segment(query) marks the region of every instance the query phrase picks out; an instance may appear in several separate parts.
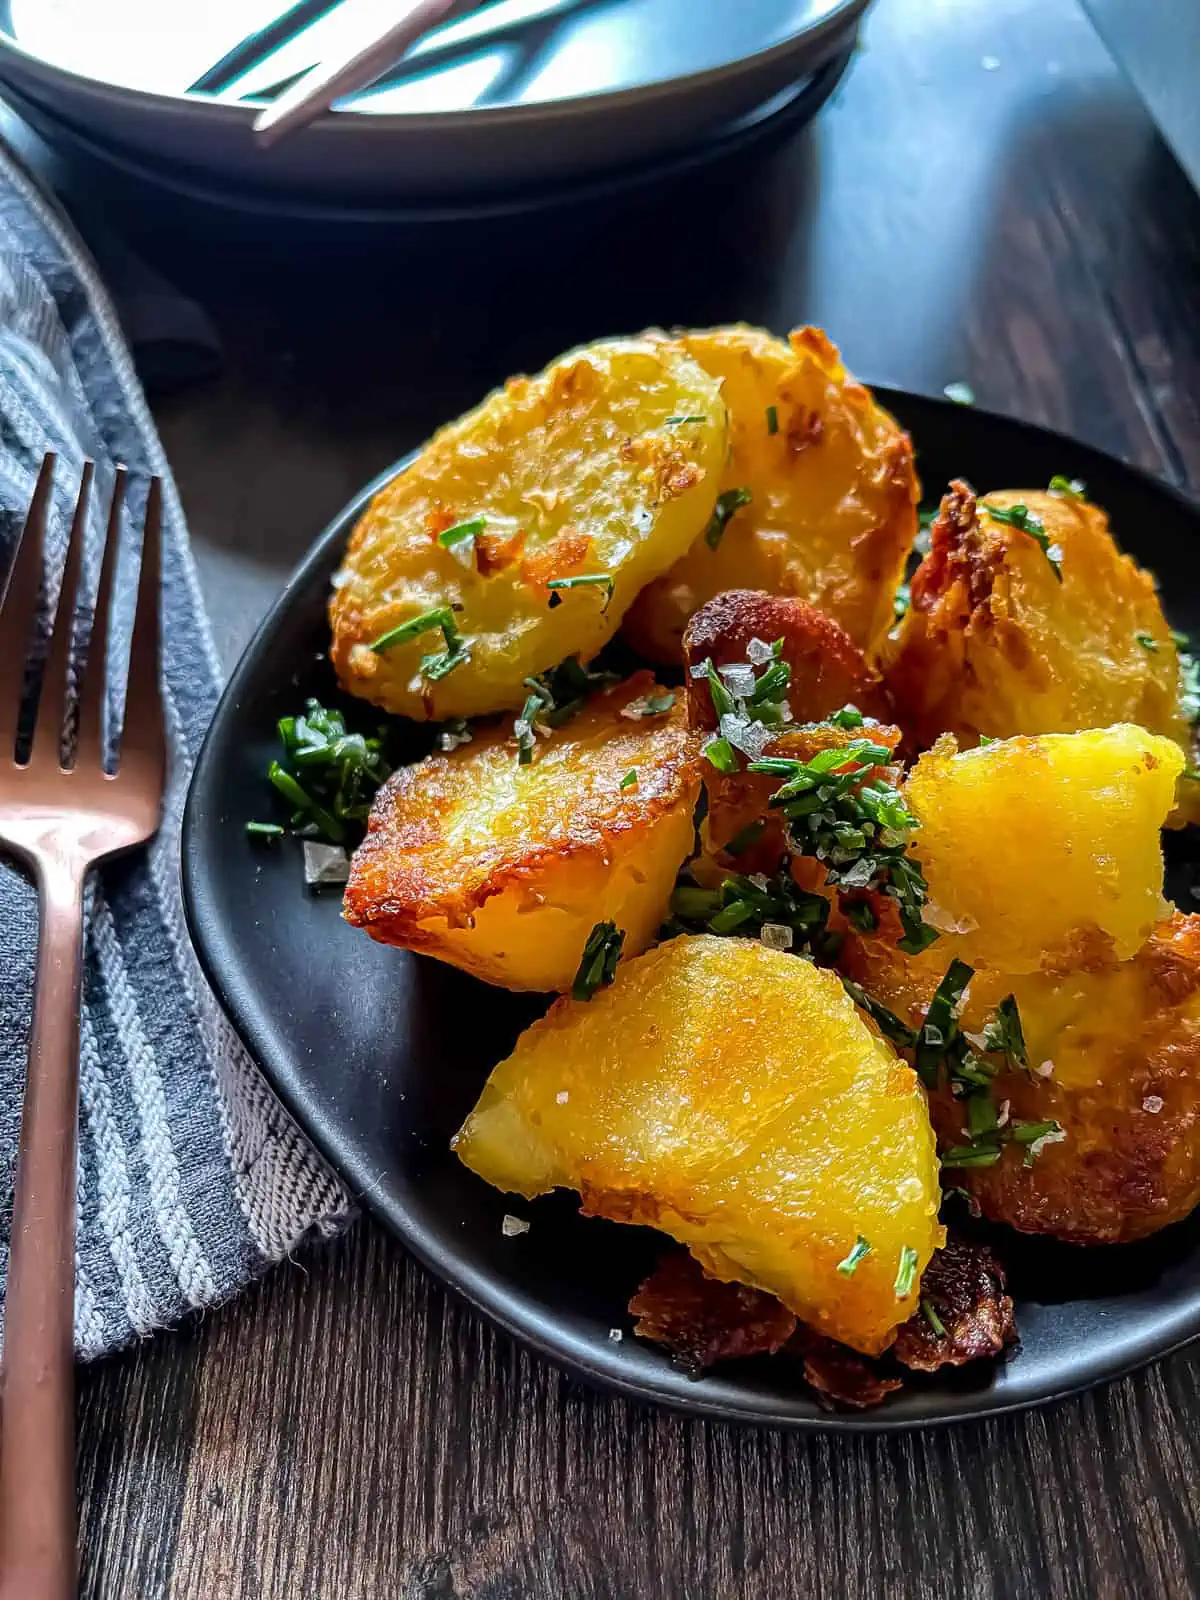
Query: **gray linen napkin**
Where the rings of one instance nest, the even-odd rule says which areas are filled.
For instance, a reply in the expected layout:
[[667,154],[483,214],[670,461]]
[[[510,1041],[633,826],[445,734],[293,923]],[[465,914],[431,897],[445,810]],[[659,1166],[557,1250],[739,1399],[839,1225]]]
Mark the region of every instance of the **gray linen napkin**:
[[[0,571],[5,570],[44,451],[59,454],[58,492],[50,534],[64,548],[72,494],[85,455],[95,459],[102,488],[120,461],[132,471],[135,513],[150,473],[165,479],[164,670],[171,763],[163,829],[153,847],[96,877],[89,908],[81,1047],[81,1110],[76,1341],[81,1356],[96,1357],[228,1296],[269,1264],[287,1255],[309,1231],[334,1232],[351,1213],[346,1192],[295,1129],[237,1040],[203,980],[184,928],[179,891],[179,824],[188,778],[219,692],[220,674],[195,577],[180,503],[111,305],[79,240],[7,147],[0,142]],[[36,943],[36,901],[20,873],[0,862],[0,1270],[6,1270],[21,1086],[24,1074]]]

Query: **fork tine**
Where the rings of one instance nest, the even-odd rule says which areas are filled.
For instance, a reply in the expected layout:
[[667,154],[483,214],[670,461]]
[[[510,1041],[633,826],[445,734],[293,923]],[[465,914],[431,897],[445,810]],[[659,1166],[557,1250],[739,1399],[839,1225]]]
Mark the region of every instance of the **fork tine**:
[[0,760],[12,760],[15,749],[29,646],[43,568],[43,545],[56,458],[52,452],[44,456],[23,528],[12,555],[9,577],[0,606]]
[[86,661],[79,693],[79,717],[76,766],[102,767],[104,758],[104,716],[109,655],[110,613],[120,541],[120,522],[126,487],[126,468],[117,466],[106,531],[102,565],[93,614]]
[[121,739],[121,765],[127,754],[154,761],[160,775],[165,767],[165,732],[159,676],[160,654],[161,528],[162,521],[161,482],[156,476],[151,479],[146,500],[139,583],[129,661],[129,670]]
[[94,464],[85,459],[68,540],[67,553],[40,693],[30,763],[60,762],[62,733],[67,704],[71,648],[79,593],[83,580],[83,558]]

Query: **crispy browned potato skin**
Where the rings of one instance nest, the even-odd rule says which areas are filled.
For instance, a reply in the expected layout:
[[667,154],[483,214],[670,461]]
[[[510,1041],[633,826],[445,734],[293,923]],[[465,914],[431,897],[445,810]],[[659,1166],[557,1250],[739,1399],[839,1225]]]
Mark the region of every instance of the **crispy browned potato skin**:
[[[1200,1202],[1200,916],[1175,913],[1160,924],[1132,960],[1118,964],[1102,959],[1059,974],[1040,973],[1014,978],[979,971],[971,981],[962,1026],[977,1032],[1007,993],[1018,999],[1032,1073],[1004,1072],[994,1080],[996,1102],[1008,1101],[1013,1120],[1058,1119],[1067,1139],[1044,1147],[1031,1167],[1024,1167],[1021,1149],[1010,1146],[993,1167],[955,1170],[948,1176],[976,1197],[985,1216],[1024,1232],[1048,1235],[1079,1245],[1135,1241],[1187,1216]],[[852,936],[843,947],[841,969],[913,1026],[919,1023],[946,966],[936,944],[918,958],[906,957],[880,940]],[[931,1112],[941,1147],[962,1143],[962,1106],[944,1088],[931,1097]],[[1035,1070],[1048,1061],[1054,1070],[1044,1078]]]
[[[396,771],[377,797],[365,839],[354,856],[344,904],[346,919],[378,941],[435,956],[486,980],[514,989],[549,990],[570,988],[587,938],[596,922],[612,920],[626,933],[625,956],[646,948],[664,918],[677,869],[691,847],[700,780],[697,738],[687,730],[680,697],[669,714],[642,720],[635,708],[656,687],[652,673],[644,672],[594,697],[571,721],[537,742],[534,762],[520,768],[510,723],[479,731],[470,745]],[[628,772],[637,771],[637,782],[621,789]]]
[[[677,334],[676,341],[703,369],[720,380],[731,420],[731,449],[718,491],[748,487],[753,499],[733,514],[715,551],[700,537],[684,557],[644,590],[625,618],[624,629],[633,646],[652,660],[676,664],[687,619],[715,594],[743,585],[807,600],[837,620],[857,645],[871,653],[881,645],[893,619],[893,597],[917,530],[916,509],[920,494],[909,436],[844,367],[837,349],[821,330],[807,326],[793,331],[786,343],[758,328],[735,326]],[[771,434],[766,413],[773,407],[778,428]]]
[[783,640],[782,659],[790,666],[792,675],[787,697],[795,723],[817,722],[850,704],[867,716],[887,722],[891,708],[878,674],[839,623],[801,599],[769,595],[762,591],[738,589],[713,597],[690,619],[683,638],[684,662],[690,673],[687,682],[689,723],[699,730],[714,730],[717,720],[707,679],[691,679],[690,668],[710,659],[719,667],[747,661],[747,646],[755,637],[768,645]]
[[[1192,733],[1181,712],[1179,654],[1162,611],[1153,577],[1116,548],[1104,511],[1082,499],[1035,490],[1003,490],[978,498],[965,481],[953,482],[932,528],[931,547],[911,581],[911,605],[885,658],[885,676],[900,722],[916,748],[927,748],[943,732],[952,732],[964,749],[980,738],[1074,731],[1128,721],[1171,738],[1190,756]],[[1061,584],[1033,537],[989,517],[988,506],[1008,507],[1021,502],[1042,519],[1049,540],[1061,549]],[[1200,784],[1181,784],[1181,803],[1197,812]],[[1148,635],[1153,649],[1138,640]]]

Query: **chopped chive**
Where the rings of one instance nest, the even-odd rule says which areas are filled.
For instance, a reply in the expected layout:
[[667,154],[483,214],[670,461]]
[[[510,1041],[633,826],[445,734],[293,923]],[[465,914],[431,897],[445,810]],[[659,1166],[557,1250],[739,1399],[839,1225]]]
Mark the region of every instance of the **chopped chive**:
[[612,983],[626,934],[611,921],[596,923],[587,939],[572,989],[572,997],[579,1001],[589,1001],[599,988]]
[[603,610],[607,610],[613,596],[615,581],[610,573],[597,573],[549,580],[546,586],[551,592],[551,605],[558,603],[559,596],[553,592],[588,587],[602,587],[606,590]]
[[309,816],[326,834],[332,842],[341,843],[345,838],[345,828],[341,821],[308,793],[292,774],[288,773],[277,761],[272,761],[268,769],[268,779],[281,794],[299,811]]
[[864,718],[861,712],[853,705],[847,705],[829,717],[829,721],[836,727],[843,730],[850,730],[863,726]]
[[709,686],[713,709],[718,718],[727,715],[733,715],[736,711],[735,699],[718,674],[710,657],[704,664],[705,672]]
[[1062,497],[1068,497],[1078,499],[1084,498],[1086,493],[1086,486],[1081,480],[1068,478],[1064,475],[1055,474],[1051,479],[1048,487],[1050,493]]
[[431,682],[441,680],[457,667],[470,661],[470,651],[461,646],[422,657],[418,670],[420,676]]
[[766,408],[766,421],[768,434],[772,436],[778,434],[778,411],[776,405],[771,405]]
[[935,1336],[939,1338],[946,1338],[946,1329],[931,1302],[923,1297],[920,1302],[920,1309]]
[[1150,653],[1157,653],[1158,649],[1158,644],[1154,637],[1150,632],[1144,630],[1140,630],[1134,633],[1135,641]]
[[897,1015],[875,1000],[860,985],[843,977],[843,985],[853,1001],[871,1017],[885,1037],[900,1048],[910,1049],[916,1045],[918,1036],[916,1031],[903,1022]]
[[458,640],[457,626],[452,611],[446,607],[438,607],[429,610],[387,631],[374,641],[370,647],[373,652],[378,653],[416,638],[426,632],[441,628],[445,636],[448,649]]
[[1062,552],[1060,547],[1050,542],[1043,520],[1023,503],[1018,502],[1006,508],[985,504],[980,508],[995,521],[1018,529],[1033,538],[1045,555],[1058,581],[1062,583]]
[[672,911],[678,916],[690,919],[707,921],[720,910],[722,898],[720,890],[710,890],[686,884],[679,884],[672,894]]
[[904,1246],[901,1251],[899,1265],[894,1285],[894,1290],[897,1297],[903,1299],[911,1292],[916,1275],[916,1269],[919,1257],[916,1249],[910,1246]]
[[1027,1050],[1019,1010],[1014,995],[1010,994],[998,1003],[992,1019],[985,1026],[983,1032],[983,1048],[990,1052],[1003,1052],[1014,1068],[1025,1070],[1028,1066]]
[[680,414],[668,416],[665,420],[665,424],[669,426],[704,422],[708,419],[702,414],[696,414],[684,415]]
[[719,495],[704,536],[709,549],[716,550],[720,544],[728,522],[739,508],[749,503],[752,498],[751,491],[745,487],[738,487],[726,491]]
[[730,742],[723,737],[717,736],[709,740],[703,749],[703,755],[716,770],[725,774],[733,774],[739,770],[737,756]]
[[996,1145],[954,1147],[941,1155],[940,1163],[943,1168],[962,1168],[989,1167],[999,1160],[1002,1150],[1002,1145]]
[[620,779],[619,788],[623,792],[636,786],[638,782],[638,776],[636,768],[630,770]]
[[281,825],[276,823],[260,821],[248,821],[245,825],[245,831],[248,836],[269,839],[273,839],[283,836],[287,830]]
[[444,548],[449,549],[464,540],[472,539],[486,528],[486,519],[483,515],[469,519],[452,525],[437,535],[437,543]]
[[977,748],[983,749],[1000,741],[995,736],[991,736],[984,734],[979,734]]
[[844,1276],[851,1276],[865,1257],[871,1253],[872,1247],[869,1241],[863,1235],[858,1235],[854,1244],[844,1259],[837,1264],[836,1270]]

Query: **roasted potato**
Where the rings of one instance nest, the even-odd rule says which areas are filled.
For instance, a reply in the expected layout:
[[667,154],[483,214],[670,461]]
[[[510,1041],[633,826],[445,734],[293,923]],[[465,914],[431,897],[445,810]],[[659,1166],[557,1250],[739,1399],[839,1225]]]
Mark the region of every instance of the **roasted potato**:
[[1159,829],[1170,808],[1183,757],[1174,742],[1127,725],[1085,732],[1014,738],[959,753],[948,736],[918,760],[904,787],[908,806],[919,822],[914,848],[929,884],[925,920],[942,933],[941,954],[1015,974],[1084,959],[1125,959],[1133,955],[1165,912]]
[[750,940],[682,936],[618,968],[614,983],[587,1002],[561,999],[522,1035],[512,1055],[495,1069],[454,1144],[462,1160],[489,1183],[531,1197],[561,1186],[581,1190],[585,1213],[661,1228],[686,1245],[710,1275],[766,1290],[808,1323],[864,1352],[879,1351],[916,1306],[921,1271],[943,1237],[933,1140],[924,1099],[913,1073],[861,1020],[836,976]]
[[[1075,494],[1025,490],[1003,490],[978,499],[964,482],[954,482],[932,527],[931,547],[911,580],[911,603],[886,658],[886,677],[902,724],[918,748],[930,745],[943,732],[952,732],[964,748],[976,743],[980,734],[997,737],[1075,731],[1128,721],[1172,739],[1188,754],[1193,734],[1181,708],[1182,685],[1178,650],[1163,614],[1154,578],[1117,549],[1104,512]],[[1024,506],[1045,529],[1037,538],[1020,526],[996,519],[995,511],[1012,516],[1014,506]],[[1200,785],[1186,784],[1182,803],[1196,805]]]
[[647,715],[658,694],[651,673],[642,673],[596,696],[573,719],[537,742],[533,761],[521,766],[510,724],[477,733],[472,743],[447,755],[435,755],[395,773],[377,797],[366,838],[354,856],[345,896],[345,918],[379,941],[438,957],[494,984],[544,992],[570,988],[594,924],[612,920],[625,933],[625,955],[645,949],[664,918],[678,867],[693,843],[693,815],[700,787],[697,741],[688,731],[678,696],[670,711]]
[[[710,519],[725,454],[727,423],[718,383],[681,349],[657,340],[626,340],[595,344],[563,357],[534,378],[513,378],[475,410],[439,432],[411,465],[376,495],[354,531],[330,601],[333,664],[348,691],[416,720],[469,716],[521,706],[524,678],[547,671],[572,654],[589,660],[612,635],[639,590],[682,555]],[[388,638],[420,618],[427,622],[414,636]]]
[[[748,489],[750,500],[733,511],[720,537],[698,538],[689,552],[640,596],[626,619],[625,630],[633,645],[654,660],[677,663],[686,621],[706,600],[728,589],[747,587],[802,598],[832,617],[861,649],[871,652],[881,644],[893,620],[893,596],[915,536],[919,489],[909,436],[844,369],[837,350],[821,330],[802,327],[785,342],[757,329],[740,325],[678,335],[677,345],[720,382],[731,416],[731,452],[719,485],[723,497]],[[729,509],[732,497],[717,502]]]
[[683,639],[684,664],[688,671],[688,720],[696,729],[713,730],[718,723],[707,681],[690,675],[708,659],[718,668],[746,664],[752,640],[765,644],[783,643],[780,658],[790,668],[787,702],[793,723],[816,723],[849,704],[867,716],[886,721],[890,707],[878,674],[839,624],[803,600],[769,595],[761,591],[735,589],[710,599],[688,622]]
[[[1065,1137],[1045,1145],[1027,1167],[1022,1148],[1009,1143],[993,1165],[950,1169],[949,1176],[973,1194],[987,1217],[1026,1232],[1048,1234],[1080,1245],[1132,1241],[1184,1217],[1200,1202],[1200,917],[1176,913],[1157,926],[1131,960],[1014,976],[981,970],[970,980],[960,1024],[976,1044],[1001,1001],[1012,994],[1019,1011],[1028,1069],[1001,1071],[993,1081],[993,1098],[1011,1121],[1058,1121]],[[947,963],[938,944],[916,958],[907,958],[880,940],[851,938],[842,954],[843,967],[871,996],[913,1026],[919,1025]],[[964,1143],[964,1105],[944,1086],[932,1097],[931,1108],[942,1148]]]

